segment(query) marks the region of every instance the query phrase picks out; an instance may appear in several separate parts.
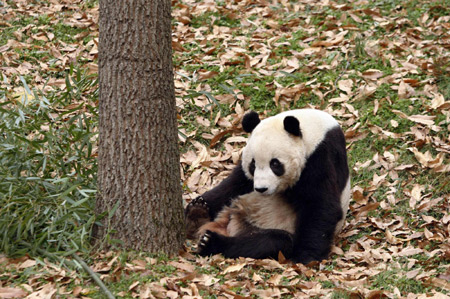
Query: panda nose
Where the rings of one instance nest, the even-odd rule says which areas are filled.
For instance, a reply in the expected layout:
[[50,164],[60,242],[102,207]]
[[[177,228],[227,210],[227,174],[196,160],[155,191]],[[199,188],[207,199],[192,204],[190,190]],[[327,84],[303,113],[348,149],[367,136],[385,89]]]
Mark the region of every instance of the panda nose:
[[255,188],[256,191],[262,193],[263,193],[269,189],[267,188]]

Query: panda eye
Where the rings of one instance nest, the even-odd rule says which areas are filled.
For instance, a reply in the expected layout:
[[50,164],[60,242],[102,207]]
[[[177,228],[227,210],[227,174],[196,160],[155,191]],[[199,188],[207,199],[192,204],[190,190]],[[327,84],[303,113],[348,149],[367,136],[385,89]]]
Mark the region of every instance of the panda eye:
[[285,170],[284,169],[284,165],[277,159],[275,158],[270,161],[270,167],[274,174],[278,176],[282,176],[284,174]]
[[253,158],[251,162],[249,165],[249,171],[252,176],[254,176],[255,168],[255,161]]

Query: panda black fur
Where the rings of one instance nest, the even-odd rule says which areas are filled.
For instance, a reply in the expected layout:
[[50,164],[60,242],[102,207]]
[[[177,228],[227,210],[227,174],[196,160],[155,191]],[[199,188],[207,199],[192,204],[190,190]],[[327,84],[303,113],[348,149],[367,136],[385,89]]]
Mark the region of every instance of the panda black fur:
[[[350,182],[344,135],[338,123],[328,113],[311,109],[302,109],[284,112],[261,121],[255,111],[245,115],[242,122],[243,129],[251,134],[242,155],[242,160],[229,176],[217,186],[189,204],[186,211],[188,225],[196,221],[198,226],[194,229],[200,237],[199,252],[202,255],[221,253],[226,257],[277,258],[279,250],[288,258],[295,262],[306,263],[327,258],[335,235],[341,230],[350,199]],[[203,211],[210,219],[199,219],[198,214]]]

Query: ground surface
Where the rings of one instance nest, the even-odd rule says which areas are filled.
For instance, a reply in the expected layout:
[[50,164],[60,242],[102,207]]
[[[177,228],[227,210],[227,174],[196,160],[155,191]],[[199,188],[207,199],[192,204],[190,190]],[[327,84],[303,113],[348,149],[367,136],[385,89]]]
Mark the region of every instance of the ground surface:
[[[346,224],[329,260],[308,267],[283,261],[242,259],[230,260],[220,257],[200,258],[190,253],[191,243],[187,243],[187,251],[174,258],[133,253],[112,252],[83,257],[116,296],[131,298],[249,297],[410,298],[448,298],[450,291],[450,212],[449,199],[450,107],[449,49],[450,9],[447,1],[308,1],[236,1],[173,1],[173,45],[183,177],[186,202],[212,187],[224,177],[237,161],[246,137],[239,128],[239,120],[247,109],[254,109],[264,117],[289,108],[313,107],[326,110],[341,122],[347,139],[352,178],[353,199]],[[53,114],[75,115],[89,111],[87,101],[96,106],[96,82],[87,80],[74,86],[66,74],[88,76],[97,73],[98,5],[96,1],[49,0],[35,1],[0,1],[0,68],[2,76],[2,102],[7,99],[34,98],[25,86],[66,99],[65,106]],[[105,296],[83,270],[75,273],[45,259],[25,257],[15,259],[0,255],[0,297],[61,298],[101,298]],[[90,141],[95,157],[95,139],[88,135]],[[45,130],[46,124],[42,123],[34,131]],[[95,111],[89,114],[95,126]]]

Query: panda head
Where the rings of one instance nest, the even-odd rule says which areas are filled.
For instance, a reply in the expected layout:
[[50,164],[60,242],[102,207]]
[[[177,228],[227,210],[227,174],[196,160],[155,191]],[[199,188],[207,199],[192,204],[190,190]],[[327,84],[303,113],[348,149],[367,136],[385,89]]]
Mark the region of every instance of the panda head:
[[299,121],[295,116],[291,115],[282,114],[260,121],[257,113],[252,111],[244,116],[242,123],[243,129],[247,132],[251,134],[243,151],[242,158],[242,166],[246,176],[254,181],[254,190],[264,195],[270,195],[282,192],[291,187],[299,180],[300,174],[306,162],[306,154],[304,150],[302,134]]

